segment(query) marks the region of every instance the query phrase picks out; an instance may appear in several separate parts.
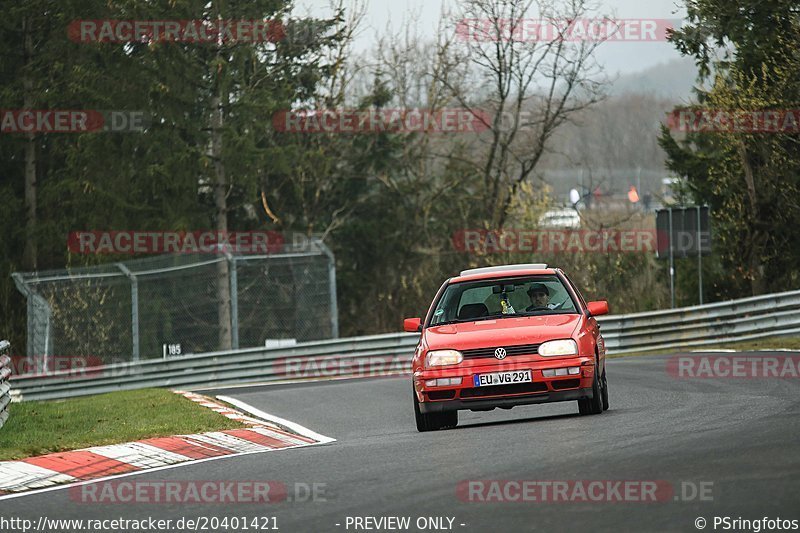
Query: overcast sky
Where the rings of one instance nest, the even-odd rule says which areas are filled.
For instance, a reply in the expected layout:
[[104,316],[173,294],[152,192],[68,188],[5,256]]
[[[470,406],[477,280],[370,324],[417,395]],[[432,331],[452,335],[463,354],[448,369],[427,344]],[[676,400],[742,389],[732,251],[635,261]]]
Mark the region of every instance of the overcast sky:
[[[367,50],[374,42],[377,33],[382,33],[388,24],[394,29],[398,29],[408,22],[410,13],[418,13],[421,34],[433,37],[438,19],[443,7],[452,8],[457,7],[458,0],[360,0],[366,5],[366,15],[361,33],[355,44],[357,50]],[[607,67],[608,74],[637,72],[680,56],[671,44],[663,42],[605,42],[601,47],[597,57],[599,61]],[[602,6],[600,12],[620,18],[668,19],[682,19],[685,15],[685,9],[681,0],[599,0]],[[322,17],[330,14],[330,0],[296,0],[296,12]]]

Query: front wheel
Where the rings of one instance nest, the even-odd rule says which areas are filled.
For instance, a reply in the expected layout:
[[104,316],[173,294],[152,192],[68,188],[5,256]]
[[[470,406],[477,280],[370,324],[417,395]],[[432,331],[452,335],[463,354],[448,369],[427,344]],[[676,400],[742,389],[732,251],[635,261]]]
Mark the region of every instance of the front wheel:
[[593,381],[593,397],[591,398],[578,400],[579,413],[582,415],[586,415],[599,414],[603,412],[604,407],[603,392],[604,387],[601,386],[601,381],[598,375],[598,371],[595,371]]
[[608,410],[609,408],[608,386],[607,382],[606,373],[605,369],[604,369],[601,381],[602,394],[602,398],[603,410]]
[[458,411],[449,411],[438,413],[422,413],[420,409],[419,403],[416,392],[412,391],[413,397],[415,418],[417,430],[420,432],[434,431],[457,426],[458,422]]

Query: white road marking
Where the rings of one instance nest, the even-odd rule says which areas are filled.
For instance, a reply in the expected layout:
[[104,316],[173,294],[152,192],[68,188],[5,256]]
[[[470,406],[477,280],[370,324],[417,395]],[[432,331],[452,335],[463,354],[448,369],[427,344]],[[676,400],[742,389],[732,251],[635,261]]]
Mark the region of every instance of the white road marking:
[[319,434],[301,425],[264,412],[246,403],[231,397],[219,395],[215,398],[235,406],[249,413],[258,418],[261,418],[287,428],[296,433],[303,436],[317,441],[320,443],[326,443],[335,442],[336,439]]

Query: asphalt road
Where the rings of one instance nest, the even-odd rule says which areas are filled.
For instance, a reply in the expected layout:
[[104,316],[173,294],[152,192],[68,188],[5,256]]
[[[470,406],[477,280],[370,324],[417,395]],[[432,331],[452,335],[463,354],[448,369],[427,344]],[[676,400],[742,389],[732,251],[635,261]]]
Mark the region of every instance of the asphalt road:
[[[172,518],[207,516],[274,517],[280,531],[356,531],[346,517],[411,516],[412,532],[418,517],[450,517],[455,531],[697,531],[694,520],[703,516],[712,532],[714,517],[800,519],[800,379],[675,379],[666,370],[666,356],[613,359],[607,363],[611,410],[597,416],[578,416],[576,402],[527,406],[481,413],[462,412],[458,429],[421,434],[414,429],[409,378],[367,379],[206,391],[229,396],[338,440],[328,445],[231,458],[135,476],[128,480],[275,480],[287,484],[324,484],[324,494],[315,501],[294,501],[267,505],[153,504],[124,505],[86,504],[73,501],[67,489],[0,502],[0,517],[48,518]],[[467,480],[659,480],[675,489],[666,502],[468,502],[457,497],[458,483]],[[692,488],[706,490],[703,500]]]

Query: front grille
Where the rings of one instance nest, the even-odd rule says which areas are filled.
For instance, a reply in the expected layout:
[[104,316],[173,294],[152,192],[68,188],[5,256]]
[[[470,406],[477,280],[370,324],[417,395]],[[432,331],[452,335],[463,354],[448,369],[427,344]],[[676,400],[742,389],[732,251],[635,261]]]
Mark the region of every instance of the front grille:
[[491,396],[547,392],[547,384],[540,382],[527,383],[508,385],[501,385],[482,387],[462,389],[460,396],[463,399],[475,398]]
[[565,380],[555,380],[551,382],[551,385],[554,390],[559,390],[577,388],[580,386],[580,379],[567,379]]
[[[526,345],[508,346],[503,346],[507,353],[507,357],[510,357],[524,355],[534,355],[538,353],[539,344],[530,344]],[[461,351],[464,359],[489,358],[494,358],[495,350],[499,347],[495,346],[493,347],[481,348]]]
[[455,390],[444,390],[442,391],[431,391],[427,393],[429,400],[433,401],[438,400],[447,400],[455,398]]

